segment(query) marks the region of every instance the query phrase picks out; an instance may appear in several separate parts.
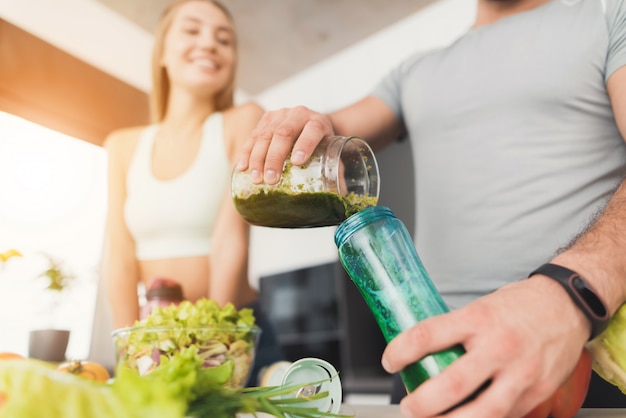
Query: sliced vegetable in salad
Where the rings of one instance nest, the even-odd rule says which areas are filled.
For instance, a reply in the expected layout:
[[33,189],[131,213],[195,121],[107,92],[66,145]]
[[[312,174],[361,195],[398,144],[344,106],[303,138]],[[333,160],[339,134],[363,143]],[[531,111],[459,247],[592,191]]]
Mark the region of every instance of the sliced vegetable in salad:
[[159,307],[155,308],[148,317],[135,323],[133,327],[114,331],[114,337],[118,359],[118,365],[137,371],[140,375],[145,375],[154,371],[165,361],[183,349],[192,348],[201,360],[200,368],[205,369],[219,367],[219,373],[224,379],[223,384],[234,387],[245,385],[254,360],[255,346],[261,331],[255,324],[255,318],[251,309],[237,309],[231,304],[220,307],[214,300],[201,299],[193,303],[187,300],[177,306]]

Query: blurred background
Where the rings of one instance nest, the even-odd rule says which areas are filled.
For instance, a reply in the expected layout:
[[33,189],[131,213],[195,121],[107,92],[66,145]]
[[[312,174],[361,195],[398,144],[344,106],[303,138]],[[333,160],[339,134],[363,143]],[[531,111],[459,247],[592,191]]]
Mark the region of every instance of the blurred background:
[[[168,0],[0,0],[0,253],[14,247],[24,255],[0,264],[0,350],[28,354],[28,331],[43,327],[60,327],[72,330],[67,356],[73,358],[90,357],[106,363],[110,357],[110,338],[106,312],[98,293],[106,201],[106,156],[100,145],[108,132],[119,128],[148,122],[147,94],[150,88],[149,63],[153,28]],[[413,52],[446,45],[467,30],[474,17],[474,0],[222,0],[234,16],[240,39],[239,101],[254,100],[269,109],[303,104],[321,112],[334,110],[366,95],[386,72]],[[307,355],[323,356],[344,370],[346,375],[380,377],[379,353],[383,348],[378,330],[371,320],[362,320],[368,313],[338,263],[332,227],[304,230],[277,230],[253,227],[250,278],[261,290],[265,305],[283,331],[282,341],[295,359]],[[381,203],[389,206],[413,231],[414,198],[393,185],[412,182],[410,144],[402,142],[378,155],[381,177]],[[50,292],[44,274],[54,259],[71,280],[61,293]],[[361,356],[365,344],[372,345]]]

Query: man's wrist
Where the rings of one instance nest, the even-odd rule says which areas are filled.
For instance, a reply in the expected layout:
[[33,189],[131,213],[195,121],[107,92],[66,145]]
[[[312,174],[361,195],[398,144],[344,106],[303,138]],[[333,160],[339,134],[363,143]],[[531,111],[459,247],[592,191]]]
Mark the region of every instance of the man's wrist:
[[610,315],[606,306],[594,289],[584,278],[574,271],[559,265],[547,263],[532,272],[528,277],[538,274],[548,277],[554,280],[560,284],[577,307],[589,321],[591,328],[590,340],[594,338],[602,332],[606,327],[610,319]]

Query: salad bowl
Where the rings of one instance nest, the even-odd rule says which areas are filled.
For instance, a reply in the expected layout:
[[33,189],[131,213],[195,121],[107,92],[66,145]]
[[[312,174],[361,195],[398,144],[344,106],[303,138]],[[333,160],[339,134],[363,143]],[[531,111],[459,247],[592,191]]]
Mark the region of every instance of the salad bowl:
[[146,375],[182,351],[194,351],[196,356],[200,358],[199,366],[204,373],[210,373],[212,381],[222,382],[227,387],[236,388],[246,386],[254,361],[256,347],[261,331],[257,326],[229,325],[181,326],[174,324],[167,325],[142,325],[114,330],[113,335],[117,367],[124,367],[132,369],[140,375]]

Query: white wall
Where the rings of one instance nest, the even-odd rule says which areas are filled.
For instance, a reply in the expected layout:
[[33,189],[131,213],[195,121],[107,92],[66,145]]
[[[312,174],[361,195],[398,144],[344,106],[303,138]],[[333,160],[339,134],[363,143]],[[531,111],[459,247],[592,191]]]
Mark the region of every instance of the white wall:
[[[446,45],[465,32],[474,20],[476,0],[441,0],[435,4],[376,34],[295,76],[263,92],[255,98],[267,109],[304,105],[322,112],[331,111],[348,104],[366,95],[384,74],[413,52]],[[253,227],[252,235],[251,272],[252,280],[256,283],[259,277],[300,267],[337,260],[337,250],[333,240],[335,228],[330,227],[302,230],[287,230]],[[412,183],[406,176],[411,176],[410,143],[402,142],[377,155],[381,180],[381,203],[391,207],[399,218],[412,230],[413,220],[413,195],[406,191],[407,182]]]

